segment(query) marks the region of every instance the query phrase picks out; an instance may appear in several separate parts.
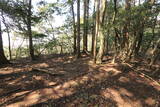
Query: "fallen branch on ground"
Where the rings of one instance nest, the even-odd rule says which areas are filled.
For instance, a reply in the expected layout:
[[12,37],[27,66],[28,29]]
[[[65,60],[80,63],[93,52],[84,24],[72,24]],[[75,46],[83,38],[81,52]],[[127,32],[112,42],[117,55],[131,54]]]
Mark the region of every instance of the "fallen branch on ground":
[[148,75],[138,71],[139,70],[133,69],[133,66],[127,63],[123,63],[130,67],[133,71],[149,79],[157,83],[157,85],[159,85],[160,87],[160,83],[152,78],[153,77],[148,76]]
[[56,73],[52,71],[47,69],[37,68],[32,68],[32,71],[36,71],[49,74],[49,75],[56,76],[63,76],[65,74],[63,73]]

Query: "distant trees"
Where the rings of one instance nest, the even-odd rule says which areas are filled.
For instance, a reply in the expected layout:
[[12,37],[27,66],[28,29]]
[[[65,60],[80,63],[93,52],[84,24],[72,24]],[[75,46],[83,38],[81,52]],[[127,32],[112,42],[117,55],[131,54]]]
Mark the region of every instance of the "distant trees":
[[[81,52],[87,55],[92,55],[94,62],[98,64],[102,63],[103,58],[106,53],[113,56],[113,62],[120,61],[127,62],[142,55],[151,55],[149,64],[153,65],[159,57],[159,41],[157,41],[159,38],[158,32],[159,34],[159,12],[160,4],[155,0],[144,0],[146,1],[126,0],[121,1],[115,0],[94,0],[94,5],[95,6],[91,8],[89,4],[93,2],[89,0],[67,0],[66,2],[62,2],[48,3],[42,0],[37,6],[38,8],[38,12],[36,12],[31,8],[36,5],[32,5],[32,0],[22,0],[14,1],[2,0],[0,3],[0,9],[2,12],[2,21],[5,26],[9,38],[9,34],[13,27],[17,29],[14,30],[25,37],[29,42],[29,51],[25,50],[30,54],[32,60],[35,60],[34,54],[40,53],[45,50],[50,54],[54,52],[61,53],[69,52],[69,53],[73,52],[79,59],[81,55]],[[57,15],[65,15],[66,19],[64,24],[60,27],[54,28],[54,12]],[[41,38],[34,38],[34,31],[32,31],[32,27],[38,28],[40,32],[37,32],[37,34],[43,34],[48,36],[43,38],[43,43],[37,44],[35,39],[39,39]],[[4,16],[9,17],[7,18],[11,19],[12,26],[8,28],[8,24]],[[11,48],[10,44],[9,46],[10,60],[12,55]],[[89,15],[90,9],[93,9],[93,12]],[[40,49],[38,45],[44,47]],[[83,10],[79,9],[83,6]],[[67,47],[69,49],[64,49]],[[82,15],[79,13],[83,13]]]
[[[8,18],[9,16],[11,20],[12,19],[13,23],[12,21],[13,26],[14,26],[21,32],[23,32],[23,34],[27,35],[29,39],[29,47],[31,59],[33,60],[35,59],[34,56],[34,50],[32,40],[32,32],[31,28],[34,17],[32,17],[32,12],[31,10],[32,6],[31,2],[32,2],[31,0],[27,1],[10,1],[4,0],[0,2],[1,6],[1,11],[2,9],[3,13],[7,14]],[[3,21],[6,26],[8,34],[9,34],[8,26],[5,23],[5,19],[3,16]],[[10,51],[9,51],[10,53],[12,52]]]
[[[153,41],[156,41],[153,39],[157,38],[157,34],[155,30],[158,27],[157,22],[157,14],[159,10],[159,6],[157,5],[155,0],[150,0],[141,2],[140,0],[138,4],[138,2],[129,0],[121,1],[123,4],[116,0],[111,1],[103,0],[95,0],[93,10],[94,8],[92,16],[88,16],[92,21],[92,32],[90,32],[90,34],[92,33],[91,54],[92,52],[93,58],[95,63],[102,63],[102,60],[105,53],[109,53],[105,50],[114,52],[113,62],[115,62],[117,58],[122,61],[129,61],[134,58],[135,58],[141,54],[142,52],[146,52],[146,50],[151,49],[148,47],[151,47]],[[87,15],[88,1],[84,0],[83,3],[84,10],[83,11],[83,43],[83,52],[87,51],[88,46],[87,33],[88,28],[87,28],[89,25],[87,21]],[[146,32],[150,32],[152,35],[148,41],[148,43],[143,40],[146,39]],[[147,47],[143,47],[145,43]],[[77,20],[77,24],[78,26],[78,22]],[[78,16],[78,11],[77,14]],[[152,30],[147,30],[150,29]]]

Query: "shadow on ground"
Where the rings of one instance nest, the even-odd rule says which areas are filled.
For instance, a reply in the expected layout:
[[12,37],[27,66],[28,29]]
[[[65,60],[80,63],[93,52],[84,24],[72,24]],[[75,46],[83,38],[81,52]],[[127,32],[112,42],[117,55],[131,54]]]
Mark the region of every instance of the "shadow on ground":
[[[160,103],[160,86],[156,83],[133,71],[128,67],[122,64],[104,64],[100,66],[94,65],[90,60],[90,58],[84,58],[76,60],[71,56],[66,56],[68,57],[62,56],[64,57],[52,58],[48,58],[47,60],[43,60],[29,64],[21,63],[20,65],[16,65],[11,67],[5,68],[0,69],[2,71],[0,74],[0,106],[20,107],[21,106],[44,107],[79,107],[84,106],[91,107],[95,106],[104,107],[108,106],[109,107],[156,107],[160,106],[159,101]],[[61,73],[65,74],[61,76],[54,76],[49,73],[43,72],[39,72],[32,69],[33,68],[42,68],[52,72]],[[5,70],[8,73],[4,73]]]

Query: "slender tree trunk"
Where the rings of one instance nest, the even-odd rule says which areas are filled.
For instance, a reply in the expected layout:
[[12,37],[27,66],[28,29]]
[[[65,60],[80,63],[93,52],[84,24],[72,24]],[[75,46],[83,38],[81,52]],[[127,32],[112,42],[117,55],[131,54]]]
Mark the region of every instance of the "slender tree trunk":
[[11,42],[10,37],[9,28],[7,24],[6,25],[5,17],[3,15],[3,10],[2,13],[2,18],[4,25],[5,25],[8,36],[8,44],[9,42],[8,46],[10,61],[12,59],[11,46]]
[[93,20],[92,34],[92,47],[91,52],[94,57],[94,50],[95,36],[95,21],[96,23],[95,18],[95,14],[94,16],[95,12],[95,8],[96,2],[95,4],[96,0],[94,0],[93,14],[92,20]]
[[80,58],[80,0],[77,0],[77,58]]
[[136,0],[134,0],[133,2],[134,8],[136,5]]
[[87,42],[86,40],[87,44],[86,42],[87,46],[87,51],[88,51],[88,38],[89,28],[88,30],[89,26],[89,6],[90,0],[87,0],[87,8],[86,12],[87,10],[86,15],[86,26],[87,24],[86,28],[86,32],[87,38],[86,36],[87,40]]
[[130,20],[130,12],[131,0],[125,0],[125,9],[126,13],[125,20],[126,18],[125,24],[123,28],[123,36],[122,47],[121,54],[120,55],[122,60],[125,61],[128,59],[128,53],[130,49],[129,46],[130,42],[129,41],[129,34]]
[[87,0],[84,0],[84,9],[83,22],[83,53],[86,53],[87,51],[87,31],[86,33],[87,27],[87,17],[86,19],[87,15]]
[[135,56],[138,56],[141,45],[143,37],[143,26],[141,31],[139,31],[137,44],[135,48]]
[[[115,27],[114,28],[115,33],[114,40],[114,53],[115,51],[112,61],[112,63],[116,63],[115,62],[117,55],[117,35],[118,37],[117,33],[118,34]],[[112,21],[112,24],[115,24],[115,21],[117,13],[117,0],[114,0],[114,13]]]
[[96,57],[96,62],[97,64],[101,64],[102,63],[103,55],[104,57],[105,45],[105,38],[101,27],[100,29],[102,30],[99,31],[100,43],[100,47],[98,53]]
[[108,34],[106,38],[105,50],[105,54],[109,54],[109,30],[108,28],[107,33]]
[[60,45],[60,54],[63,54],[63,45]]
[[156,43],[152,53],[152,58],[150,63],[151,67],[156,61],[160,55],[160,38],[159,38]]
[[103,32],[104,22],[106,10],[106,0],[101,0],[100,3],[100,9],[99,13],[100,11],[99,24],[99,28],[98,33],[100,40],[100,47],[96,58],[96,62],[97,64],[101,64],[102,62],[102,60],[104,55],[105,45],[105,36]]
[[28,13],[28,22],[27,26],[28,30],[29,41],[29,45],[30,55],[32,60],[35,60],[34,51],[33,44],[32,35],[31,22],[31,17],[32,11],[31,13],[32,0],[29,0]]
[[74,44],[73,48],[74,50],[74,54],[76,54],[77,50],[77,44],[76,39],[77,41],[76,32],[76,28],[75,19],[74,6],[74,1],[72,0],[71,7],[72,15],[73,19],[73,23],[74,37]]
[[96,15],[95,26],[95,31],[94,42],[93,51],[93,55],[94,63],[96,63],[97,47],[97,39],[99,28],[99,21],[100,11],[99,13],[100,9],[99,10],[100,6],[100,1],[99,0],[95,0],[96,11]]
[[1,24],[1,20],[0,23],[0,65],[7,64],[9,64],[9,62],[5,56],[3,48],[3,44],[2,35]]

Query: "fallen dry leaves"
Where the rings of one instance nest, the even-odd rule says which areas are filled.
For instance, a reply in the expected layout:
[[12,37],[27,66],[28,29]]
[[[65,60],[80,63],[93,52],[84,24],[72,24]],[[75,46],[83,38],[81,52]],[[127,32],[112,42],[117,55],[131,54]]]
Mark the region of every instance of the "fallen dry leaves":
[[[126,66],[126,64],[112,64],[108,63],[100,65],[93,64],[90,58],[86,57],[77,60],[72,56],[62,56],[64,57],[53,58],[49,57],[35,62],[30,63],[23,61],[24,62],[9,67],[1,68],[0,71],[0,106],[16,107],[25,106],[36,106],[40,107],[43,106],[60,107],[64,106],[69,107],[79,107],[83,106],[92,107],[127,107],[158,107],[160,100],[160,86],[155,82],[135,72],[130,67],[132,66]],[[47,71],[55,73],[65,74],[61,76],[57,75],[51,75],[51,73],[48,73],[34,70],[33,68],[45,69]],[[138,66],[137,68],[141,67],[141,71],[143,68],[143,66]],[[149,72],[150,68],[146,70]]]

